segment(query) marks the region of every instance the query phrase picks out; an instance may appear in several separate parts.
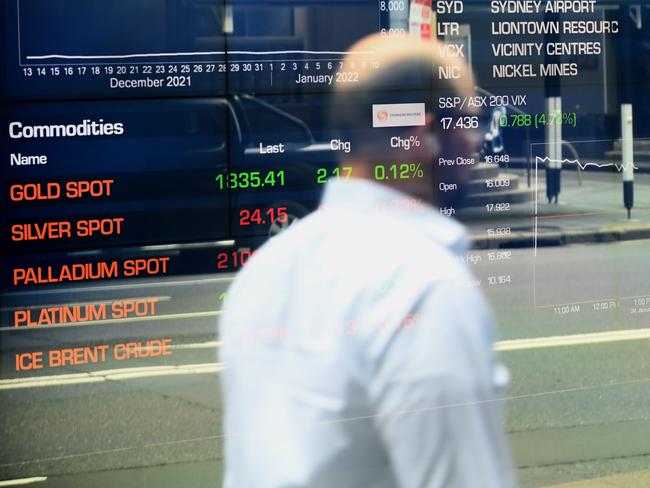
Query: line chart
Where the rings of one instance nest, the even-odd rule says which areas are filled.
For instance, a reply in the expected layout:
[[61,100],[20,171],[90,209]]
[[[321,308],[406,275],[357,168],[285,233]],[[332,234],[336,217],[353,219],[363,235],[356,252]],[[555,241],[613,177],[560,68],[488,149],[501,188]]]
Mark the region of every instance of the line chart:
[[611,162],[603,163],[589,162],[583,163],[576,159],[570,159],[566,158],[561,160],[558,160],[547,157],[542,157],[536,156],[536,163],[548,163],[553,162],[574,164],[578,166],[582,171],[589,167],[603,168],[608,167],[613,167],[619,172],[623,171],[631,166],[633,169],[638,170],[639,168],[633,163],[624,163],[626,164]]
[[43,60],[56,59],[79,60],[106,59],[126,59],[156,57],[176,57],[199,56],[228,55],[254,55],[267,56],[285,54],[302,54],[325,55],[344,55],[348,54],[361,55],[373,55],[376,53],[369,51],[353,51],[349,53],[345,51],[285,50],[263,51],[252,51],[230,50],[228,51],[181,52],[149,53],[141,53],[114,55],[97,55],[93,56],[79,55],[50,54],[46,55],[30,56],[26,56],[26,60]]

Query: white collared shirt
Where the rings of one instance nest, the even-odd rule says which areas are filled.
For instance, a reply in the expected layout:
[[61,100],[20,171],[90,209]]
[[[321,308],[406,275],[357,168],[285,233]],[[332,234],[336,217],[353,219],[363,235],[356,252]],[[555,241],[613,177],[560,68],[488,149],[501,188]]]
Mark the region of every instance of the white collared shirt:
[[502,403],[494,379],[497,366],[492,350],[493,328],[491,315],[462,259],[468,243],[462,226],[428,206],[418,204],[410,197],[373,182],[353,179],[328,183],[321,208],[263,246],[240,273],[229,291],[225,314],[220,325],[223,394],[225,413],[225,488],[363,488],[368,487],[491,488],[516,486],[502,427]]

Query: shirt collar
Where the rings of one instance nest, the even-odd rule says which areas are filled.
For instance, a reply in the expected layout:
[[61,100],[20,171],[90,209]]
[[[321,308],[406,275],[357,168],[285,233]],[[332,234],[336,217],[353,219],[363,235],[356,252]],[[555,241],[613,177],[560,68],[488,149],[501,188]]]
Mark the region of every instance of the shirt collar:
[[438,209],[412,196],[389,187],[366,179],[351,178],[346,180],[340,179],[330,179],[325,189],[321,204],[325,209],[332,208],[345,208],[371,212],[387,212],[412,222],[432,240],[444,246],[459,255],[464,254],[469,248],[469,240],[466,230],[461,224],[450,218],[440,214]]

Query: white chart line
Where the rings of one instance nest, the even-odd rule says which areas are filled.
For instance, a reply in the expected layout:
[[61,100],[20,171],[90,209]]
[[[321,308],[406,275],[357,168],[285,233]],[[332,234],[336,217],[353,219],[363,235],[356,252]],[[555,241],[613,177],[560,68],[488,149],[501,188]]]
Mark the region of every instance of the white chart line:
[[542,157],[536,156],[536,162],[551,162],[568,163],[575,164],[583,170],[590,166],[599,168],[610,167],[614,167],[618,172],[622,172],[627,167],[631,166],[635,169],[640,169],[633,163],[627,163],[623,164],[613,163],[596,163],[592,162],[582,163],[578,160],[565,159],[559,160],[554,160],[548,157]]
[[[81,55],[74,55],[54,54],[34,56],[26,56],[26,60],[45,60],[54,59],[75,60],[126,59],[156,57],[179,57],[202,56],[229,55],[268,55],[291,54],[341,55],[347,55],[348,51],[325,51],[303,50],[252,51],[242,51],[235,50],[231,51],[220,51],[161,53],[141,53],[118,55],[97,55],[93,56]],[[376,52],[355,51],[348,54],[361,55],[372,55]]]
[[[538,164],[541,162],[558,162],[563,163],[576,164],[579,168],[583,170],[590,166],[598,168],[609,167],[614,167],[618,172],[622,172],[629,164],[631,164],[634,170],[640,169],[632,163],[623,164],[613,163],[596,163],[592,162],[582,163],[576,159],[568,159],[556,160],[546,157],[535,156],[535,186],[536,190],[534,194],[534,215],[533,219],[534,225],[534,234],[533,255],[536,258],[538,253],[538,192],[539,188],[538,181],[538,177],[539,169]],[[533,300],[535,308],[543,308],[537,305],[536,280],[536,259],[533,261]],[[594,140],[572,141],[576,143],[612,142],[608,139],[592,139]],[[533,146],[546,146],[551,143],[531,143],[530,148],[531,158],[532,154]],[[646,140],[646,138],[636,139],[639,140]],[[593,302],[584,302],[588,304]]]

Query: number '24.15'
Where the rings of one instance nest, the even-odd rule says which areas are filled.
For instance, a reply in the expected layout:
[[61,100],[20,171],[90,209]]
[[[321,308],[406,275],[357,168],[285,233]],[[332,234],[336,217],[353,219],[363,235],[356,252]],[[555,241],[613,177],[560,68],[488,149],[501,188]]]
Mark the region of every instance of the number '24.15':
[[250,209],[243,209],[239,211],[240,226],[247,226],[256,224],[259,225],[279,223],[284,223],[288,222],[288,218],[287,207],[278,207],[276,208],[272,207],[264,211],[260,208]]

